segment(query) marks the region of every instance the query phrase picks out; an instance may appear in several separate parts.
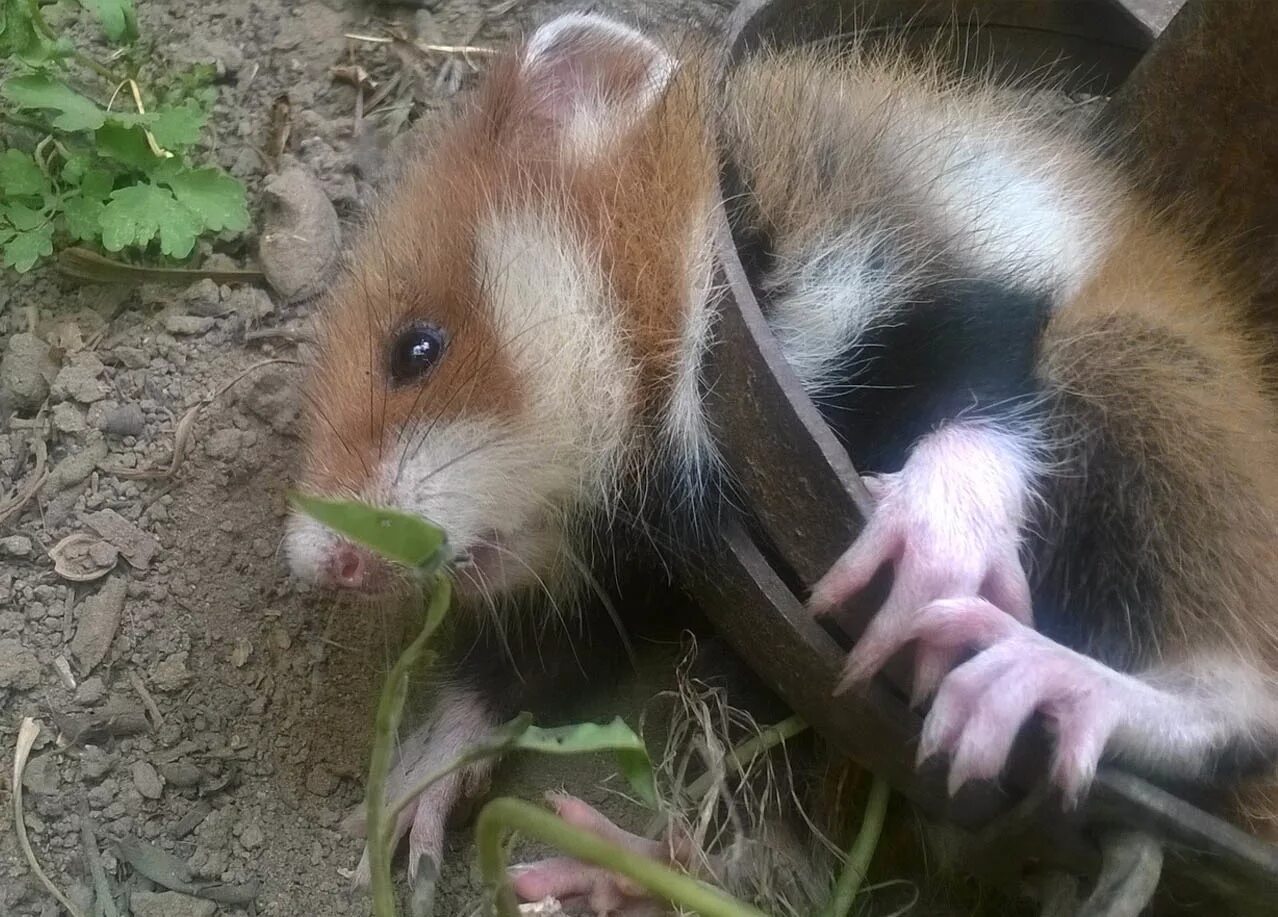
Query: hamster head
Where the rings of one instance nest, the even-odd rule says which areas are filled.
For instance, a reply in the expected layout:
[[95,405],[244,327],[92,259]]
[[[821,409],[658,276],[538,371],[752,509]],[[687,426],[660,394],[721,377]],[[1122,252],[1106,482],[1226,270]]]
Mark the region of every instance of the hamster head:
[[[574,14],[551,21],[493,67],[471,104],[412,161],[376,213],[322,307],[315,364],[308,385],[309,414],[301,489],[322,496],[356,499],[420,515],[443,527],[457,556],[460,587],[487,594],[572,580],[580,566],[573,545],[582,515],[607,509],[626,476],[653,451],[652,418],[670,407],[687,314],[703,296],[709,266],[703,253],[715,171],[695,92],[675,90],[681,78],[672,58],[644,36],[609,20]],[[370,590],[386,582],[387,567],[311,519],[298,515],[291,520],[286,552],[297,576],[323,584]]]

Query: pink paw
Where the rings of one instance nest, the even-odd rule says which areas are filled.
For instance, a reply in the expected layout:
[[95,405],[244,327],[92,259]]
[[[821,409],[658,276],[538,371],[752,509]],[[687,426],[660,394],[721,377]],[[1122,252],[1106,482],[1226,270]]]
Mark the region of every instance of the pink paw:
[[[1029,585],[1019,556],[1020,530],[1027,493],[1024,469],[1001,453],[1006,451],[994,434],[978,429],[956,428],[936,433],[919,445],[901,472],[866,480],[877,505],[865,531],[814,588],[808,606],[817,614],[830,614],[863,589],[883,566],[891,564],[894,574],[891,592],[850,655],[841,688],[867,679],[901,646],[919,608],[941,600],[982,598],[1020,622],[1032,621]],[[925,701],[957,660],[959,652],[946,643],[936,643],[924,632],[911,638],[916,642],[914,702]]]
[[937,601],[919,610],[894,646],[884,646],[864,662],[871,673],[904,643],[917,639],[955,654],[975,647],[979,653],[944,676],[924,724],[917,756],[920,763],[941,753],[950,758],[948,786],[951,795],[971,779],[996,779],[1003,769],[1019,731],[1035,713],[1041,714],[1055,737],[1050,776],[1072,806],[1088,789],[1106,744],[1119,720],[1121,698],[1141,688],[1129,679],[1094,660],[1062,646],[981,599]]
[[[612,915],[636,917],[666,913],[665,909],[646,896],[645,891],[626,878],[571,858],[558,857],[512,867],[511,876],[514,892],[522,901],[533,902],[552,897],[565,904],[583,904],[597,917]],[[580,799],[562,794],[549,794],[547,799],[558,815],[567,822],[652,859],[669,863],[679,858],[679,852],[666,843],[637,836],[617,826],[604,815]]]

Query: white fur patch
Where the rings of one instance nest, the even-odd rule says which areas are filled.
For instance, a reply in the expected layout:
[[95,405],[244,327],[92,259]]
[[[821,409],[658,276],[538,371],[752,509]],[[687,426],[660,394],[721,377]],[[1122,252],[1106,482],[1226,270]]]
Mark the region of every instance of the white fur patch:
[[946,112],[939,123],[927,116],[902,125],[901,149],[915,151],[923,193],[941,209],[957,250],[972,259],[976,271],[1039,284],[1046,281],[1065,297],[1084,283],[1107,247],[1106,214],[1098,205],[1095,186],[1085,191],[1073,161],[1053,161],[1047,150],[1011,126],[992,123],[958,124],[956,113]]
[[706,417],[701,384],[701,369],[707,348],[711,345],[714,314],[711,308],[714,250],[710,240],[709,222],[712,217],[707,213],[699,220],[694,220],[687,250],[693,254],[690,270],[691,281],[685,311],[687,320],[682,332],[677,365],[663,431],[667,441],[666,445],[680,470],[683,482],[695,497],[700,495],[712,470],[719,464],[720,458]]
[[621,339],[611,293],[595,259],[552,218],[533,213],[496,214],[479,230],[477,247],[480,271],[496,335],[504,345],[531,406],[528,415],[535,420],[539,454],[545,462],[567,469],[564,483],[583,491],[589,503],[597,502],[596,490],[610,480],[625,449],[631,425],[636,370]]
[[310,517],[295,511],[289,516],[284,546],[289,567],[296,577],[306,583],[317,584],[323,579],[325,559],[329,551],[339,540],[335,533]]
[[885,264],[888,237],[885,231],[849,229],[831,239],[821,251],[805,252],[802,259],[788,262],[783,258],[768,279],[768,290],[776,294],[769,322],[787,361],[805,388],[810,392],[844,380],[841,362],[849,344],[865,335],[875,324],[891,321],[912,279],[906,270],[893,264],[890,269]]

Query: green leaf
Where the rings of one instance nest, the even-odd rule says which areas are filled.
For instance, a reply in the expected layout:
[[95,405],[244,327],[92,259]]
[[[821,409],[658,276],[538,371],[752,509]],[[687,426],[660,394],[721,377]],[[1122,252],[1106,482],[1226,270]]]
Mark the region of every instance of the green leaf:
[[151,125],[152,134],[161,147],[172,150],[190,146],[197,142],[207,119],[206,115],[196,103],[188,101],[179,106],[157,110]]
[[91,241],[98,239],[101,234],[102,216],[105,210],[102,200],[84,196],[72,196],[63,202],[63,213],[68,233],[78,240]]
[[12,201],[0,208],[0,212],[17,231],[32,231],[45,222],[45,217],[43,212]]
[[65,40],[50,41],[37,27],[31,12],[31,4],[26,0],[0,0],[0,58],[14,57],[30,65],[39,65],[57,57],[66,56],[71,52]]
[[93,10],[101,21],[104,32],[112,42],[121,43],[132,40],[137,37],[136,20],[132,0],[82,0],[85,7]]
[[0,155],[0,191],[6,197],[41,196],[50,190],[45,176],[30,155],[15,149],[9,149]]
[[291,502],[297,509],[339,533],[376,551],[391,560],[417,570],[430,571],[440,566],[446,558],[446,537],[443,530],[421,517],[351,501],[333,501],[295,493],[290,495]]
[[240,231],[249,227],[249,217],[243,185],[232,177],[213,167],[195,170],[183,170],[171,176],[156,179],[171,188],[175,197],[200,218],[205,227],[213,231],[229,230]]
[[542,753],[559,754],[573,754],[612,750],[617,758],[619,769],[645,804],[656,806],[656,797],[652,766],[647,750],[642,739],[619,717],[607,724],[586,723],[547,729],[530,725],[513,741],[514,748]]
[[51,121],[54,127],[69,132],[98,129],[107,122],[107,113],[92,101],[45,73],[35,73],[8,79],[0,89],[0,93],[21,109],[51,110],[59,113]]
[[157,157],[149,150],[143,130],[135,127],[131,128],[116,124],[108,123],[95,132],[95,142],[97,150],[101,155],[134,169],[146,171],[157,163]]
[[60,172],[61,181],[71,185],[78,185],[90,167],[91,161],[87,155],[77,153],[71,155],[66,158]]
[[145,246],[159,234],[161,252],[171,257],[183,258],[190,254],[200,230],[199,220],[192,212],[176,200],[168,190],[149,184],[139,184],[112,192],[110,201],[101,214],[102,242],[108,251],[119,251],[127,246]]
[[47,221],[35,228],[19,231],[6,241],[3,246],[5,264],[20,273],[26,272],[41,258],[52,254],[53,224]]
[[110,196],[114,186],[115,176],[111,173],[101,169],[91,169],[84,173],[80,181],[80,192],[85,198],[101,202],[107,200]]

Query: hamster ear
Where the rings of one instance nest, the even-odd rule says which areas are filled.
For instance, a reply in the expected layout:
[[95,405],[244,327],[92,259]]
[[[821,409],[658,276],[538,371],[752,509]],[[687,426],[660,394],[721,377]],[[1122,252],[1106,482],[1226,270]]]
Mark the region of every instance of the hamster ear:
[[674,61],[658,45],[640,33],[611,19],[591,14],[573,13],[558,17],[537,29],[525,44],[520,57],[520,73],[535,105],[561,135],[561,142],[571,150],[588,154],[602,151],[609,141],[619,136],[654,104],[665,88],[674,70]]

